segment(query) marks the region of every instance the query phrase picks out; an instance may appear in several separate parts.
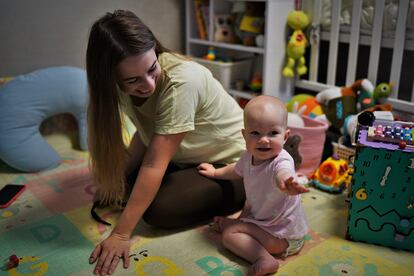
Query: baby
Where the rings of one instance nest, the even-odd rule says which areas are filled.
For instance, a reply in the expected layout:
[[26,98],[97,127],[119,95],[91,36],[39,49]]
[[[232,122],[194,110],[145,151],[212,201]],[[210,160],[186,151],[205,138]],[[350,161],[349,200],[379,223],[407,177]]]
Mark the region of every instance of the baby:
[[222,179],[235,179],[243,177],[246,195],[246,203],[238,219],[232,219],[224,217],[214,217],[214,228],[222,233],[222,241],[224,246],[237,255],[252,263],[249,274],[254,275],[263,275],[276,272],[280,266],[275,256],[284,257],[298,253],[304,244],[304,237],[307,233],[308,229],[304,212],[301,205],[300,194],[309,191],[295,180],[294,159],[282,148],[289,135],[287,127],[287,111],[285,105],[277,98],[265,95],[256,97],[249,101],[244,110],[244,127],[242,131],[246,144],[247,150],[237,162],[218,169],[207,163],[202,163],[197,167],[200,174],[211,178]]

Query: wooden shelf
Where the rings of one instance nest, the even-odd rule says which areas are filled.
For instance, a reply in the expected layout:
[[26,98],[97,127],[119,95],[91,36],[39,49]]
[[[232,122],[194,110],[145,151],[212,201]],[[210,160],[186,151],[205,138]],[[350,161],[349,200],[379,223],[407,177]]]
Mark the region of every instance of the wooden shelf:
[[247,52],[260,54],[264,54],[265,50],[263,48],[257,47],[251,47],[238,44],[222,43],[205,40],[194,38],[189,38],[189,43],[197,44],[201,45],[212,46],[219,48],[228,49],[234,50]]

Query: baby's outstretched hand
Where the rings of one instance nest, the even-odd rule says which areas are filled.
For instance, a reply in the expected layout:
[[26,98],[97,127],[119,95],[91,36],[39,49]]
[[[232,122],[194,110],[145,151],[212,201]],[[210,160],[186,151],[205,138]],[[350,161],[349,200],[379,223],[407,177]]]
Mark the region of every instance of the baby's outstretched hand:
[[198,171],[201,175],[212,178],[215,176],[215,171],[216,171],[215,167],[211,164],[207,163],[201,163],[197,168]]
[[278,181],[278,185],[279,189],[289,195],[297,195],[302,193],[309,192],[309,189],[308,189],[304,186],[300,184],[295,180],[293,176],[290,176],[290,177],[284,180]]

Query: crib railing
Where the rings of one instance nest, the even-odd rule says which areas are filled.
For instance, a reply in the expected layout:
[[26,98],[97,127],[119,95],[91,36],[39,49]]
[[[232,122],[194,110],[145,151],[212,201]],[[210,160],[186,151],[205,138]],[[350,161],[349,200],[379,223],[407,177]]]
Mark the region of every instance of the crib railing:
[[[411,113],[414,113],[414,87],[413,82],[414,78],[414,74],[403,80],[410,83],[412,91],[403,93],[411,93],[408,100],[406,95],[402,101],[400,86],[400,82],[404,50],[414,51],[412,44],[408,47],[409,42],[406,38],[406,24],[409,7],[409,0],[399,0],[397,21],[394,35],[392,39],[387,38],[386,45],[382,36],[384,10],[385,0],[380,0],[372,1],[375,5],[371,36],[361,35],[360,31],[361,13],[363,5],[363,0],[352,0],[352,13],[350,30],[350,34],[344,34],[340,32],[340,21],[342,0],[334,0],[330,1],[331,7],[331,20],[330,31],[324,39],[329,41],[329,45],[326,82],[318,81],[319,66],[320,54],[321,32],[320,25],[322,6],[325,1],[319,0],[305,1],[302,7],[310,16],[312,20],[312,29],[309,39],[311,43],[310,50],[309,72],[308,79],[297,79],[295,85],[300,88],[317,91],[332,86],[339,86],[336,80],[338,61],[338,48],[339,42],[344,42],[349,44],[348,49],[345,86],[353,83],[357,77],[356,73],[358,64],[358,55],[359,47],[362,42],[369,47],[369,59],[366,78],[376,85],[378,70],[384,69],[379,67],[380,61],[380,52],[383,47],[393,48],[390,68],[389,82],[393,83],[393,91],[389,99],[389,101],[395,109]],[[410,62],[414,68],[414,57],[413,60],[403,62]]]

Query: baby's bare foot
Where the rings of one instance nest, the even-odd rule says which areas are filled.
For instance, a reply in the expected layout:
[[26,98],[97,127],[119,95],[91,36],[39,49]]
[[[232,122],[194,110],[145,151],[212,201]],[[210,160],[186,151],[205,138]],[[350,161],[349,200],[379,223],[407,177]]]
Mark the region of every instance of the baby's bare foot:
[[224,231],[227,227],[235,223],[238,220],[225,217],[217,216],[213,218],[213,222],[210,225],[211,228],[216,231],[220,233]]
[[267,258],[263,257],[260,257],[251,267],[249,273],[249,275],[254,276],[259,276],[277,272],[277,271],[279,267],[279,263],[275,258],[271,257]]

